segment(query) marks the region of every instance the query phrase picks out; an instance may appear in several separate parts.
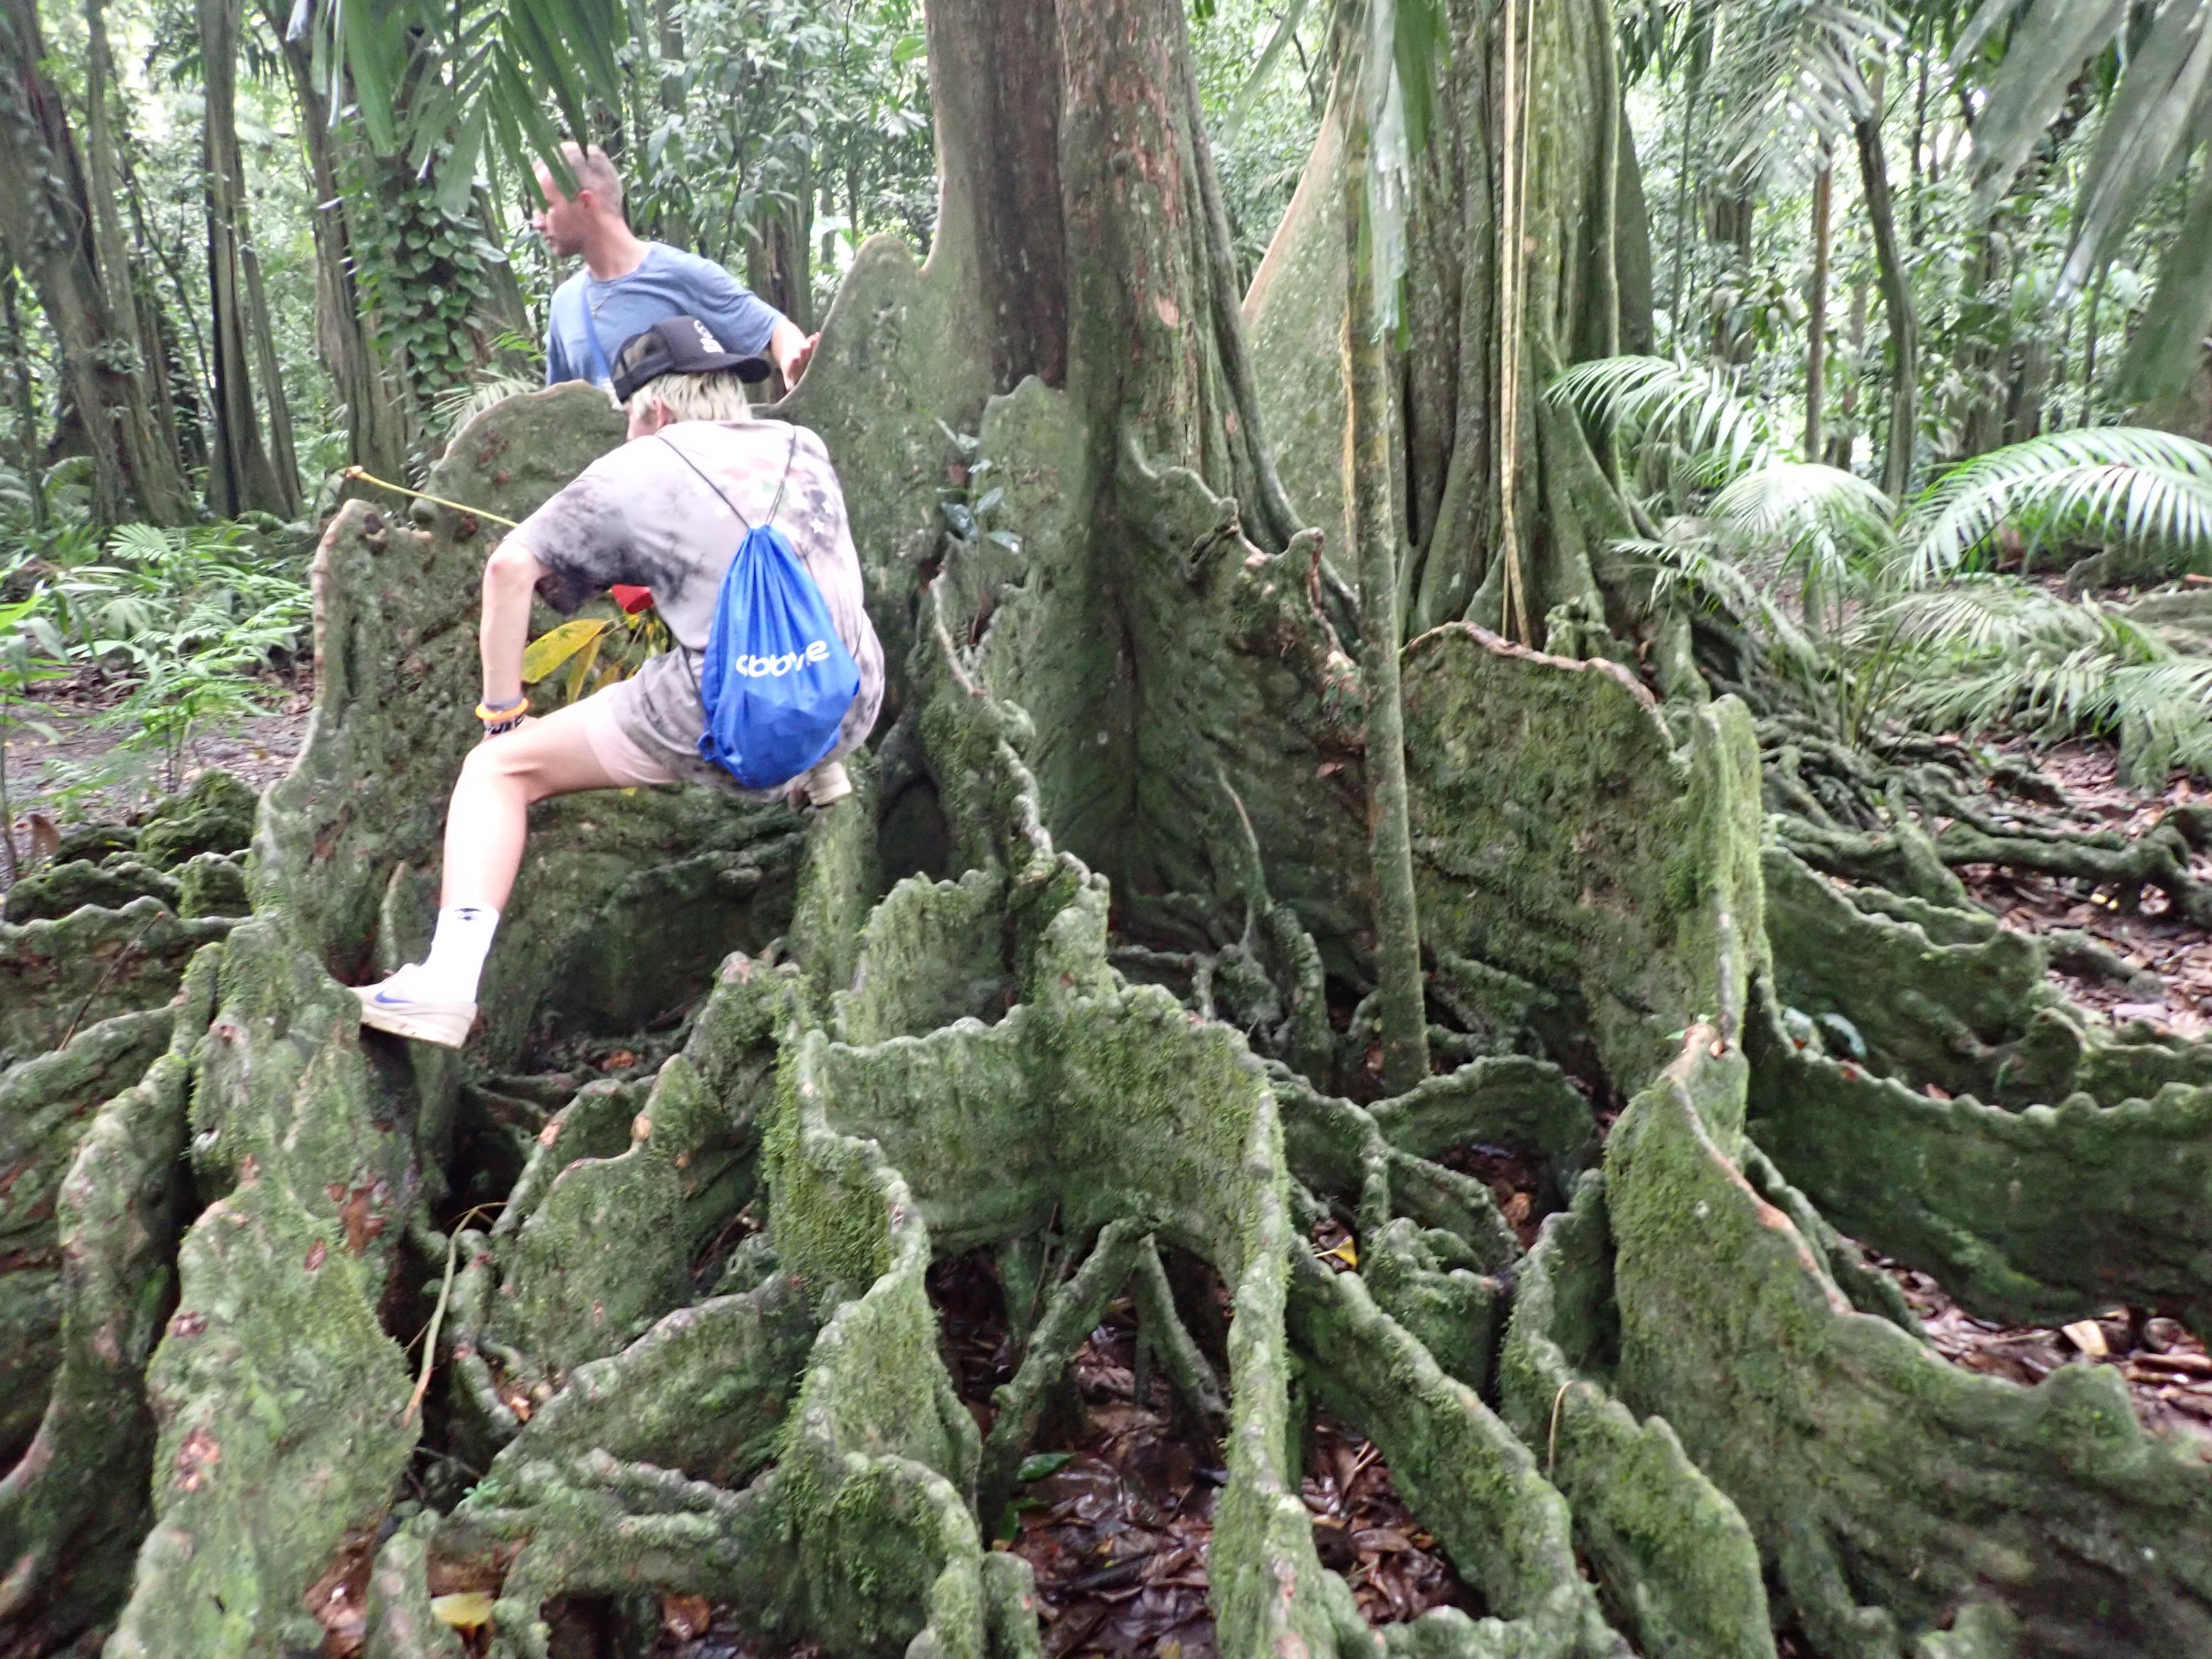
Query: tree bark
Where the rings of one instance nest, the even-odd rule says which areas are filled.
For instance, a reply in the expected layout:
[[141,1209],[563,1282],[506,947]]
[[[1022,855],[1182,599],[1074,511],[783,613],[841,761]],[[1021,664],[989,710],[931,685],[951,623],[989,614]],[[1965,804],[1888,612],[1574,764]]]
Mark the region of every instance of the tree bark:
[[236,63],[241,0],[196,0],[204,77],[203,179],[208,220],[208,263],[213,347],[215,440],[208,477],[210,504],[218,515],[230,516],[248,509],[291,516],[297,509],[296,470],[280,472],[262,434],[252,382],[258,337],[266,334],[267,322],[251,239],[245,172],[235,123]]
[[1376,893],[1376,963],[1384,1083],[1394,1095],[1411,1090],[1429,1073],[1419,921],[1410,842],[1401,684],[1396,562],[1398,534],[1390,500],[1391,482],[1386,350],[1376,305],[1373,255],[1366,228],[1369,142],[1364,122],[1356,110],[1349,112],[1342,192],[1347,283],[1343,342],[1347,380],[1346,493],[1357,546],[1364,629],[1360,665],[1368,701],[1365,753],[1370,855]]
[[[1050,3],[998,6],[987,0],[943,0],[927,8],[929,74],[946,210],[961,216],[958,225],[939,224],[940,243],[950,231],[957,257],[975,265],[963,275],[975,285],[988,327],[992,380],[1004,391],[1031,374],[1054,387],[1066,383],[1068,357],[1067,234],[1062,209],[1060,132],[1064,76],[1057,9]],[[857,185],[848,198],[857,222]]]
[[180,522],[190,508],[173,401],[160,394],[166,381],[159,331],[139,302],[138,261],[124,232],[118,207],[125,192],[110,104],[116,86],[103,0],[85,0],[88,51],[85,70],[86,157],[94,248],[118,341],[141,368],[149,418],[142,425],[126,422],[124,430],[145,511],[158,523]]
[[[211,362],[196,307],[179,304],[193,356],[187,360],[174,326],[149,285],[148,307],[167,355],[157,391],[175,411],[175,424],[181,456],[188,472],[204,473],[210,452],[211,429],[205,394],[212,384]],[[138,246],[149,252],[168,278],[173,291],[181,296],[190,295],[184,252],[161,239],[150,220],[135,170],[125,161],[124,177]]]
[[1682,306],[1687,289],[1687,267],[1694,243],[1689,234],[1693,199],[1692,179],[1696,122],[1703,100],[1699,96],[1710,49],[1709,23],[1692,46],[1684,103],[1682,143],[1678,160],[1674,210],[1675,220],[1668,309],[1674,331],[1680,338],[1683,327]]
[[139,457],[158,453],[155,418],[141,367],[117,329],[93,238],[94,216],[81,160],[61,100],[45,72],[46,52],[34,0],[0,0],[0,232],[33,285],[61,352],[59,397],[92,463],[92,507],[96,521],[108,525],[179,505],[163,491],[158,465],[141,471]]
[[[1575,617],[1577,649],[1632,654],[1619,642],[1641,625],[1638,584],[1612,546],[1634,532],[1626,503],[1577,420],[1548,404],[1543,388],[1565,364],[1618,351],[1638,266],[1650,252],[1620,214],[1625,135],[1607,7],[1593,0],[1535,6],[1526,46],[1534,64],[1522,247],[1527,274],[1518,332],[1504,319],[1504,13],[1471,0],[1457,0],[1444,11],[1451,41],[1449,72],[1439,77],[1431,140],[1416,162],[1407,225],[1407,346],[1394,362],[1394,468],[1404,517],[1399,603],[1407,639],[1458,617],[1517,635],[1522,606],[1507,592],[1505,472],[1509,402],[1520,432],[1511,535],[1534,645],[1547,644],[1552,612],[1565,605]],[[1245,301],[1286,484],[1306,516],[1332,531],[1332,547],[1349,549],[1339,446],[1346,397],[1340,356],[1343,234],[1337,177],[1342,167],[1340,118],[1329,115],[1302,185]],[[1508,335],[1524,368],[1509,379]]]
[[[683,17],[678,0],[653,0],[654,41],[658,72],[657,99],[660,113],[665,121],[681,125],[686,112],[686,51]],[[663,210],[660,235],[672,245],[689,248],[693,240],[689,216],[680,206],[672,205]]]
[[1885,493],[1901,502],[1911,488],[1917,424],[1918,324],[1909,276],[1900,252],[1878,115],[1856,121],[1854,132],[1889,337],[1889,415],[1882,477]]

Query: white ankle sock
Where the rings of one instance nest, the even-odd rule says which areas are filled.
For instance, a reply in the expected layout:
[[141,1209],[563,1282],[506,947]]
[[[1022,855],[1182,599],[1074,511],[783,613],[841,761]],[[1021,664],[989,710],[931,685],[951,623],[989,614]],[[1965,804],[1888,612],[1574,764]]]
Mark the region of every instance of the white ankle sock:
[[486,906],[447,906],[440,911],[430,951],[422,966],[422,974],[437,994],[459,1001],[473,1002],[483,964],[500,917],[500,912]]

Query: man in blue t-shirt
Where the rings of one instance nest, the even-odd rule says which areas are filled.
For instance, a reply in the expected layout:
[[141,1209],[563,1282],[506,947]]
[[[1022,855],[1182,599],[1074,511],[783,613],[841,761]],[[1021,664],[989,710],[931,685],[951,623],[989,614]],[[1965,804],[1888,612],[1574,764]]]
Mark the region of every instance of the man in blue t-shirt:
[[670,316],[687,315],[705,320],[726,351],[739,356],[765,356],[778,368],[787,389],[799,380],[819,337],[803,335],[794,324],[709,259],[635,235],[625,221],[622,179],[603,149],[565,145],[564,157],[578,187],[574,198],[564,196],[542,162],[535,176],[547,205],[534,216],[535,227],[556,258],[581,256],[585,267],[560,285],[554,294],[547,342],[547,385],[582,379],[611,386],[611,360],[625,342]]

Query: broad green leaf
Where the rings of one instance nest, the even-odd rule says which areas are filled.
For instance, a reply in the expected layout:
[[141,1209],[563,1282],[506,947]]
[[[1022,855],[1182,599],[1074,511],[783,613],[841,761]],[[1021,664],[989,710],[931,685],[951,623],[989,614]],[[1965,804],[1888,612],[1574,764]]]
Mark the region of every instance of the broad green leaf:
[[565,690],[566,702],[574,703],[584,695],[586,683],[599,657],[605,635],[604,632],[590,640],[570,660],[566,679]]

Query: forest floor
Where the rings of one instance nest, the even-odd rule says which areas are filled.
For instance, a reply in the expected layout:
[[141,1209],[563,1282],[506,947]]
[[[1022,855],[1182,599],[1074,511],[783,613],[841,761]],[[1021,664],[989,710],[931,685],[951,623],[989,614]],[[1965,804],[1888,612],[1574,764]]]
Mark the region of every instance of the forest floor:
[[64,827],[71,821],[128,820],[163,793],[185,787],[210,767],[230,771],[258,791],[286,775],[301,743],[313,700],[313,673],[304,666],[287,675],[270,674],[257,690],[268,712],[215,723],[188,738],[176,778],[163,776],[164,759],[156,750],[131,750],[130,731],[111,722],[125,692],[113,683],[83,672],[46,687],[8,711],[6,775],[17,848],[32,846],[33,814]]

